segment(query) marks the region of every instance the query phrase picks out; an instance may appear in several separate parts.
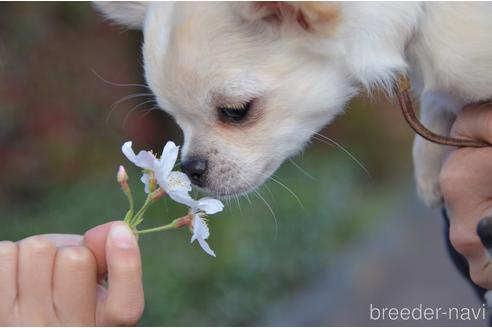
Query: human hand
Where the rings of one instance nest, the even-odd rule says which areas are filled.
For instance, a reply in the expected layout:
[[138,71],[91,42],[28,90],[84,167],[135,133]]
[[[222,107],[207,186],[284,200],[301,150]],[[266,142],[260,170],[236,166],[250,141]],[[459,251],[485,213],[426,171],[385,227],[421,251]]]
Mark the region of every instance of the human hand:
[[[442,167],[440,178],[440,184],[450,221],[450,240],[455,249],[466,258],[469,264],[471,278],[474,283],[486,289],[492,289],[492,268],[488,257],[476,231],[478,222],[483,218],[492,215],[492,147],[482,148],[462,148],[452,151]],[[472,139],[485,141],[492,144],[492,104],[469,105],[459,113],[451,131],[451,137]]]
[[[133,325],[137,323],[143,311],[144,303],[140,254],[137,242],[131,230],[123,222],[110,222],[87,231],[86,236],[49,234],[29,237],[18,242],[0,241],[0,326],[51,326],[55,325],[70,326],[100,326]],[[107,288],[98,283],[107,274]]]

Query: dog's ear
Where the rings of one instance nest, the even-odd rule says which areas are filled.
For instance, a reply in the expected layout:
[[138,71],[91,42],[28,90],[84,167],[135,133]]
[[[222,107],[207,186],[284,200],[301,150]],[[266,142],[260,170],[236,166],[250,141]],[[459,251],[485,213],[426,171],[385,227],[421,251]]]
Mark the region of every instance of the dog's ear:
[[141,29],[146,15],[147,9],[149,2],[143,1],[94,1],[93,4],[96,9],[102,13],[109,19],[114,21],[119,24],[124,25],[132,29]]
[[294,1],[254,1],[250,2],[239,2],[233,4],[238,14],[243,18],[249,21],[262,21],[279,24],[294,25],[301,28],[307,32],[318,33],[325,35],[331,35],[335,30],[340,20],[340,11],[337,4],[329,2],[303,1],[298,2]]

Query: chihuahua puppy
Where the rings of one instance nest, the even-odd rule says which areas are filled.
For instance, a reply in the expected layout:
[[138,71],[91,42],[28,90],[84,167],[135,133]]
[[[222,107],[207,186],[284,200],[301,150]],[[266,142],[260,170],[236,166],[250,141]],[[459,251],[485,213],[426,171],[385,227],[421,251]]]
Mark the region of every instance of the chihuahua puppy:
[[[161,107],[173,116],[184,132],[182,167],[195,185],[218,197],[246,193],[258,187],[277,169],[284,160],[300,151],[315,132],[321,129],[343,111],[345,104],[362,89],[382,88],[390,95],[396,79],[401,74],[410,75],[415,93],[420,97],[422,122],[434,132],[446,135],[456,114],[464,104],[492,98],[492,3],[436,3],[314,2],[96,2],[95,6],[110,19],[132,28],[142,29],[144,34],[143,55],[146,80]],[[434,145],[417,136],[413,150],[417,190],[427,205],[438,205],[441,201],[438,178],[445,147]]]

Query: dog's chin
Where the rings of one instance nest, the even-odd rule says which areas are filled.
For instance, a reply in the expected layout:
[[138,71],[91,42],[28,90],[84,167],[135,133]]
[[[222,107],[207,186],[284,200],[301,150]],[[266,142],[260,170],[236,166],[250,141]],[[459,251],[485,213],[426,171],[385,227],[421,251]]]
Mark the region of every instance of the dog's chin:
[[262,183],[258,183],[257,185],[253,186],[240,185],[234,186],[228,185],[230,186],[219,186],[218,188],[210,187],[202,187],[194,186],[195,189],[208,195],[215,198],[225,200],[239,197],[244,196],[252,192],[258,188]]

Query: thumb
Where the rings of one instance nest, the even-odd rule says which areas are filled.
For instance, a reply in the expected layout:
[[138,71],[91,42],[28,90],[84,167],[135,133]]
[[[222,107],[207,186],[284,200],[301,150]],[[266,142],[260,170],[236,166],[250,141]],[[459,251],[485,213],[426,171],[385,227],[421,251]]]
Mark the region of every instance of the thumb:
[[144,294],[142,282],[142,270],[140,252],[136,238],[126,223],[120,222],[113,222],[110,226],[109,232],[107,235],[105,248],[108,277],[108,281],[107,296],[102,305],[101,321],[105,326],[122,325],[131,325],[137,322],[142,314],[144,306]]

